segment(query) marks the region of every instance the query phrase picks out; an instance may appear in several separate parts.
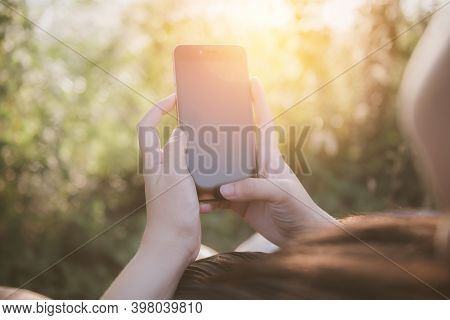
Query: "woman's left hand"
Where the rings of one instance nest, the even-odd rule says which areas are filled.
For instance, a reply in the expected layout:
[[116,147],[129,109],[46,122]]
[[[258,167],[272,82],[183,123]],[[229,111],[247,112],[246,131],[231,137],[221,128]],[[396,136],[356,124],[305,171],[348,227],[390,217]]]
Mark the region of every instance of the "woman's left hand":
[[158,106],[151,109],[138,124],[139,142],[143,163],[142,173],[144,177],[147,215],[147,221],[144,235],[137,253],[103,295],[102,299],[168,299],[172,297],[181,276],[188,264],[195,260],[199,252],[201,237],[201,230],[199,212],[199,204],[194,182],[187,169],[185,153],[186,145],[186,139],[181,129],[175,129],[164,150],[160,150],[159,139],[155,127],[165,113],[169,112],[175,106],[176,96],[172,95],[158,103]]
[[162,116],[173,108],[176,102],[176,98],[174,94],[158,103],[158,107],[152,108],[138,124],[139,142],[143,164],[143,173],[145,184],[145,190],[147,214],[147,222],[143,243],[158,243],[162,245],[170,245],[170,250],[177,250],[186,255],[186,259],[190,262],[196,258],[199,251],[201,239],[201,229],[199,213],[199,203],[194,182],[187,168],[186,159],[186,137],[180,128],[176,128],[163,150],[161,150],[157,133],[155,128]]

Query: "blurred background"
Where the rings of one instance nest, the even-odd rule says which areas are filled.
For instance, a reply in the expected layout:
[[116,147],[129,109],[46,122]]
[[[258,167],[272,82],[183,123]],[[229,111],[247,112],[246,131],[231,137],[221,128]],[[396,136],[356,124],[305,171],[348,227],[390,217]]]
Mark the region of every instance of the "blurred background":
[[[346,0],[311,1],[267,0],[192,1],[120,0],[108,1],[0,0],[0,285],[17,287],[144,202],[143,179],[138,174],[138,152],[135,125],[151,104],[4,5],[8,3],[41,27],[92,60],[153,101],[157,101],[174,91],[172,53],[175,46],[182,43],[230,43],[243,45],[247,51],[250,73],[262,78],[273,113],[279,113],[431,12],[445,1],[368,1]],[[276,120],[277,125],[309,125],[313,128],[304,151],[312,171],[311,175],[297,174],[314,199],[326,210],[337,217],[381,211],[434,206],[414,168],[410,151],[400,132],[397,121],[397,91],[405,65],[427,22],[423,21],[401,37]],[[97,298],[136,251],[145,221],[145,212],[143,208],[87,246],[29,284],[27,288],[54,298]],[[222,211],[203,216],[203,242],[219,251],[231,251],[253,232],[230,212]],[[167,116],[164,123],[175,128],[176,122]],[[280,147],[286,153],[289,140]]]

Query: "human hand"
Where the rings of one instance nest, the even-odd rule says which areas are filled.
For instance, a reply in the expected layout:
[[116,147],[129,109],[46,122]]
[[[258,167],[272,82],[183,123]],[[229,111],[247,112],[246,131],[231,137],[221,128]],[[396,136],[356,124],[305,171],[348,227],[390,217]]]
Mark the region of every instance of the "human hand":
[[199,213],[199,205],[194,182],[187,169],[185,154],[186,144],[186,138],[180,129],[175,129],[164,150],[160,149],[159,139],[155,128],[162,116],[174,107],[176,99],[175,95],[171,95],[149,111],[138,124],[139,145],[143,159],[143,173],[145,185],[147,220],[145,231],[138,251],[102,296],[103,299],[168,299],[172,297],[181,276],[187,265],[197,257],[200,246],[201,231]]
[[194,260],[199,252],[201,237],[201,232],[198,197],[193,179],[187,169],[185,152],[186,146],[186,137],[180,128],[176,128],[163,150],[161,150],[157,133],[155,128],[162,116],[173,108],[176,102],[176,96],[173,94],[160,102],[145,115],[138,125],[140,150],[143,157],[143,173],[145,184],[145,194],[146,200],[147,222],[143,240],[145,244],[159,245],[173,251],[177,251],[186,258],[188,263]]
[[[335,225],[336,221],[323,210],[313,201],[296,176],[282,158],[274,133],[271,113],[265,99],[263,90],[259,81],[254,77],[251,81],[251,86],[256,122],[259,128],[260,138],[258,152],[259,178],[250,178],[221,186],[220,191],[223,197],[229,201],[223,202],[218,206],[229,208],[241,215],[248,224],[267,239],[279,246],[283,246],[287,240],[301,233],[311,231],[322,227]],[[202,206],[202,212],[210,211],[219,205],[209,204]]]

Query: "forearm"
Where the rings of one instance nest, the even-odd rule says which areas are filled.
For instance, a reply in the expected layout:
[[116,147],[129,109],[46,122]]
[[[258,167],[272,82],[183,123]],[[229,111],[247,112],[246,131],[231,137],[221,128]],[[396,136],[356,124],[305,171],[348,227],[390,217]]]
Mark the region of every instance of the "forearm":
[[170,299],[172,296],[178,284],[180,278],[186,267],[190,262],[190,257],[189,253],[175,245],[170,245],[170,239],[153,238],[145,234],[137,253],[114,281],[102,297],[102,299],[128,299],[132,300],[147,299]]

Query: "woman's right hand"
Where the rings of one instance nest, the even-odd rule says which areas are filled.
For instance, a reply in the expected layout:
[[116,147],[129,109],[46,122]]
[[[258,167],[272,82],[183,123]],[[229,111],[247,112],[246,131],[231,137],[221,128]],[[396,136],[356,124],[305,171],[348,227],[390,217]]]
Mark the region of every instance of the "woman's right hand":
[[[289,239],[302,233],[316,230],[323,227],[334,226],[337,222],[313,201],[296,176],[282,158],[276,138],[271,134],[274,133],[271,113],[265,99],[263,90],[259,80],[254,77],[251,81],[251,89],[256,119],[260,132],[260,141],[258,151],[259,174],[260,178],[250,178],[221,186],[220,191],[222,195],[227,201],[224,205],[243,217],[247,223],[263,236],[278,246],[283,246]],[[202,205],[201,212],[206,212],[215,208],[211,205]]]

